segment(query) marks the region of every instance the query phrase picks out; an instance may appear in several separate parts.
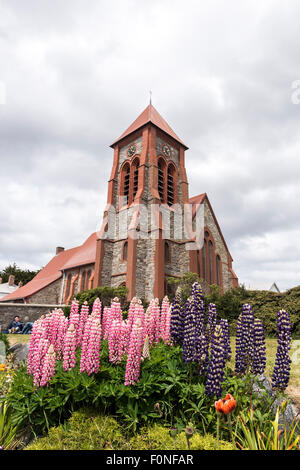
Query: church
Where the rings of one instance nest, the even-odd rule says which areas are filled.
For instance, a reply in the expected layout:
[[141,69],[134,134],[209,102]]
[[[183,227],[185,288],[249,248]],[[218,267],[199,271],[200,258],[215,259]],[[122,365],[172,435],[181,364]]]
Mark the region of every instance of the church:
[[196,272],[203,281],[203,286],[206,291],[212,283],[219,285],[222,292],[238,286],[238,279],[232,268],[232,258],[206,192],[190,197],[188,181],[185,166],[185,153],[188,149],[150,102],[147,107],[121,136],[111,146],[113,153],[112,169],[108,183],[107,205],[104,211],[101,229],[92,235],[80,246],[69,249],[57,247],[53,258],[30,282],[4,297],[0,301],[58,305],[69,304],[78,292],[100,286],[116,287],[124,284],[128,289],[128,300],[135,296],[142,299],[163,298],[168,292],[168,277],[181,278],[185,272]]

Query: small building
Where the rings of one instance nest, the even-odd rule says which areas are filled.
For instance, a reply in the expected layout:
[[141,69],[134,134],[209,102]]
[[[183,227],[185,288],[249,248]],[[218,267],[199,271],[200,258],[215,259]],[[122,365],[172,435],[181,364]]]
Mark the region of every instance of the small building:
[[14,284],[15,280],[15,277],[12,275],[10,275],[7,283],[3,283],[2,280],[1,276],[0,279],[0,299],[3,298],[12,293],[18,289],[18,286]]

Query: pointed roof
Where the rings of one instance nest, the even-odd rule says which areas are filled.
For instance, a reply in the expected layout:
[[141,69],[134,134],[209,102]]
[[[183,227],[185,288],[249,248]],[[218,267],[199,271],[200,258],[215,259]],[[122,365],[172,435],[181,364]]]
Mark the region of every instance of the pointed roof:
[[111,146],[112,147],[121,140],[135,131],[139,129],[145,125],[151,122],[153,124],[161,130],[170,136],[187,149],[188,148],[179,138],[168,124],[162,117],[154,107],[151,102],[142,113],[138,117],[129,127]]

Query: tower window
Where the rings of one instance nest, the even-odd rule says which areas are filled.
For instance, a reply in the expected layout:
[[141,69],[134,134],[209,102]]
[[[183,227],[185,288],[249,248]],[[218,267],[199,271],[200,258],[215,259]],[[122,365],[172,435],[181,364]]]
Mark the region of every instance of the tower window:
[[169,165],[168,167],[167,178],[167,202],[170,206],[174,204],[174,180],[175,170],[173,165]]
[[164,202],[164,197],[165,179],[165,164],[163,160],[164,159],[159,159],[158,164],[158,191],[161,201]]
[[128,204],[129,195],[130,179],[130,167],[128,163],[123,169],[123,194],[122,194],[125,198],[125,203]]
[[138,182],[139,164],[139,160],[138,158],[134,160],[133,165],[133,199],[135,198],[138,188]]

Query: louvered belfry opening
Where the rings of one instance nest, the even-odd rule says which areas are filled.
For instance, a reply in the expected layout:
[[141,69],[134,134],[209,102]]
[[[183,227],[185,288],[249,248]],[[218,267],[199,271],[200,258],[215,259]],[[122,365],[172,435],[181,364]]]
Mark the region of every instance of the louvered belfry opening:
[[162,159],[159,159],[158,164],[158,190],[161,201],[164,202],[164,188],[165,184],[164,179],[164,163]]
[[128,164],[125,169],[124,184],[124,189],[123,194],[126,199],[126,204],[128,204],[129,195],[130,179],[130,168]]
[[133,199],[135,198],[138,188],[138,182],[139,164],[139,160],[137,157],[133,163]]
[[169,206],[173,205],[174,203],[174,170],[173,165],[169,165],[167,175],[167,202]]

